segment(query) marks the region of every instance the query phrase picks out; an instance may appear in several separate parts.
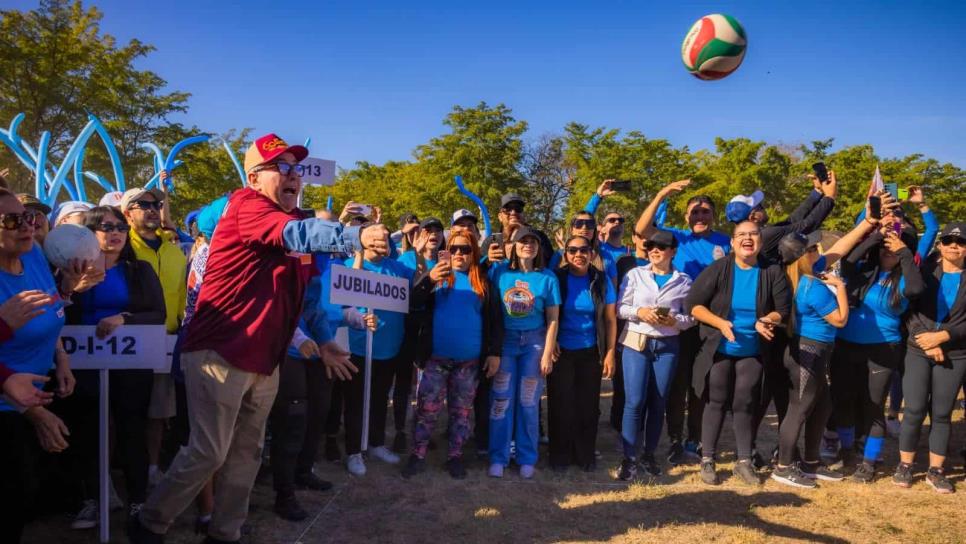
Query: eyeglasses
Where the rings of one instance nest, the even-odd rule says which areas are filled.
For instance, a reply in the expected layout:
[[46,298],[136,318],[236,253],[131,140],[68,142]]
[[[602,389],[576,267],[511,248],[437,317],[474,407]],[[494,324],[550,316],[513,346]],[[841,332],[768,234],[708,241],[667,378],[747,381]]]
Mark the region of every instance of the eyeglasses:
[[758,238],[760,235],[760,231],[747,231],[745,232],[738,232],[734,233],[734,238],[738,239],[749,238],[749,239],[754,238]]
[[519,203],[510,203],[500,209],[506,214],[512,213],[516,213],[518,214],[523,213],[524,209],[523,205]]
[[576,229],[594,229],[596,226],[596,222],[592,219],[575,219],[572,223],[572,227]]
[[301,175],[297,164],[290,163],[282,161],[270,163],[255,170],[256,172],[265,170],[268,171],[273,170],[278,171],[280,175],[286,177],[292,175],[299,176]]
[[163,206],[163,202],[159,201],[138,200],[133,203],[132,207],[136,209],[147,210],[152,210],[159,211]]
[[567,254],[571,255],[582,254],[590,254],[590,246],[568,246],[566,249]]
[[662,251],[666,251],[671,247],[667,245],[654,242],[646,242],[644,246],[646,251],[651,251],[655,249]]
[[14,213],[0,214],[0,226],[6,230],[18,230],[22,225],[35,226],[38,218],[40,214],[30,211],[26,211],[22,213]]
[[622,224],[625,222],[625,218],[621,217],[611,217],[606,219],[606,222],[612,224]]
[[960,247],[966,247],[966,239],[956,236],[945,236],[940,239],[940,244],[945,246],[952,245],[956,245]]
[[95,230],[106,233],[116,232],[121,233],[125,233],[129,230],[129,226],[125,223],[101,223],[95,226]]
[[472,255],[472,246],[470,245],[459,244],[455,244],[450,246],[449,251],[453,254]]

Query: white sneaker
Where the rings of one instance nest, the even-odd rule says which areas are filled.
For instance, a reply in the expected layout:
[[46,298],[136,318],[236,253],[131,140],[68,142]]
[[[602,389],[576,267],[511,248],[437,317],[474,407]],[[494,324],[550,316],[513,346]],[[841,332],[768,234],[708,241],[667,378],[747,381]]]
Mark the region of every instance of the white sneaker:
[[400,463],[400,457],[384,446],[378,446],[367,451],[369,455],[386,463],[394,465]]
[[488,476],[495,478],[502,478],[504,473],[504,465],[496,463],[490,465],[488,472]]
[[887,418],[886,422],[887,434],[891,437],[899,437],[901,429],[901,424],[898,418]]
[[356,476],[364,476],[366,473],[366,467],[361,453],[358,453],[347,456],[346,466],[349,473]]
[[96,527],[98,524],[98,503],[94,500],[84,500],[82,507],[75,517],[71,524],[71,529],[90,529]]
[[532,479],[535,473],[535,469],[534,465],[520,465],[520,476],[525,479]]

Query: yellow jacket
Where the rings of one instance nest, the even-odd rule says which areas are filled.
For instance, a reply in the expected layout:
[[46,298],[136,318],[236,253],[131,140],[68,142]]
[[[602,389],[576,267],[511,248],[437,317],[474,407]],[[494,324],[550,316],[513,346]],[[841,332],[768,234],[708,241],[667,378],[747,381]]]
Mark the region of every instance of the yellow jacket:
[[166,309],[166,329],[169,334],[176,333],[185,314],[186,296],[186,270],[187,260],[179,245],[175,234],[171,232],[160,229],[156,232],[163,242],[157,251],[153,250],[133,228],[129,232],[130,242],[137,258],[149,263],[159,278],[162,286]]

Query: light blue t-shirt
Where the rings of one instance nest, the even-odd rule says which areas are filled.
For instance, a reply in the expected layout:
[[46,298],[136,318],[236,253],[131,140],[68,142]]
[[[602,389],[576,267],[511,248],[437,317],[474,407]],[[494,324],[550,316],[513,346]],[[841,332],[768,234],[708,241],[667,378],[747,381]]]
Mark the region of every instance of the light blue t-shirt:
[[732,299],[728,319],[733,325],[732,329],[736,339],[733,343],[722,337],[718,352],[734,357],[749,357],[759,354],[759,340],[755,325],[757,318],[757,289],[760,269],[756,266],[744,271],[734,263]]
[[[405,314],[401,313],[382,310],[375,310],[378,321],[378,325],[373,334],[373,342],[372,355],[373,359],[382,360],[391,359],[397,355],[401,346],[405,330]],[[363,261],[363,269],[380,274],[404,278],[412,282],[413,271],[391,258],[383,258],[377,264],[367,260]],[[350,352],[357,356],[365,356],[366,331],[362,329],[349,328],[349,340]],[[352,267],[355,259],[351,258],[345,261],[345,266]],[[363,312],[363,307],[358,309]]]
[[[59,295],[45,257],[39,245],[35,244],[31,250],[19,258],[24,268],[22,274],[17,275],[0,271],[0,304],[22,291],[31,290],[40,290],[55,298],[52,304],[43,308],[43,312],[15,331],[11,339],[0,344],[0,360],[11,370],[18,373],[24,372],[45,375],[53,367],[56,341],[64,324],[64,304]],[[0,397],[0,411],[12,411],[15,409]]]
[[679,243],[673,262],[675,268],[687,274],[693,281],[708,266],[718,259],[724,256],[730,252],[730,238],[722,233],[714,232],[707,236],[697,236],[692,231],[669,228],[663,228],[675,236]]
[[905,285],[905,279],[901,278],[899,282],[900,305],[895,308],[890,305],[890,296],[891,288],[883,284],[890,273],[881,271],[876,281],[868,290],[864,298],[859,306],[850,310],[849,318],[846,325],[838,331],[837,336],[852,343],[863,344],[896,343],[902,340],[900,329],[901,322],[900,317],[906,310],[908,306],[908,300],[902,295]]
[[838,303],[835,296],[824,283],[814,277],[802,276],[799,281],[795,296],[795,333],[801,337],[820,342],[830,343],[834,342],[836,335],[836,328],[827,322],[824,317],[838,309]]
[[937,294],[937,317],[936,321],[937,325],[947,318],[955,302],[959,289],[961,277],[961,272],[957,273],[943,273],[940,282],[940,289]]
[[[398,256],[397,261],[411,270],[414,275],[417,270],[417,257],[414,249],[411,249]],[[426,270],[432,270],[436,265],[438,261],[430,259],[425,259],[426,266]]]
[[[568,274],[567,296],[563,303],[558,340],[561,348],[571,350],[585,349],[597,345],[595,314],[591,292],[589,275],[577,276],[572,274]],[[606,285],[605,304],[616,304],[616,294],[613,282],[605,281]]]
[[661,275],[657,274],[654,274],[654,279],[659,289],[663,288],[664,286],[669,280],[673,275],[673,273],[669,273]]
[[[600,256],[604,268],[604,272],[611,281],[616,282],[617,272],[616,260],[608,253],[601,251]],[[564,250],[558,250],[552,255],[548,264],[547,269],[551,271],[559,268],[562,260]]]
[[633,254],[626,246],[614,246],[607,242],[604,242],[598,245],[602,255],[607,254],[610,258],[610,260],[616,263],[621,257]]
[[129,304],[129,292],[123,265],[116,265],[106,271],[104,280],[90,289],[77,295],[83,307],[80,325],[97,325],[101,319],[126,311]]
[[483,302],[473,290],[468,274],[454,269],[455,281],[452,287],[435,287],[433,315],[432,355],[457,361],[465,361],[479,358],[482,350]]
[[522,331],[542,329],[545,325],[545,308],[549,306],[559,306],[561,302],[559,287],[556,276],[547,270],[525,272],[510,270],[508,265],[500,264],[490,268],[489,274],[492,284],[498,288],[502,302],[505,329]]

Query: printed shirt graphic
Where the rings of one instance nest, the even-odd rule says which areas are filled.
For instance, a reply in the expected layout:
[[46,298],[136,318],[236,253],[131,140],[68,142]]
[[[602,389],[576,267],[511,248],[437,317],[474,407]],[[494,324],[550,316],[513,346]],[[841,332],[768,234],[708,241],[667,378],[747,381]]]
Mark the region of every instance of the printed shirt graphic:
[[545,307],[560,305],[560,295],[557,277],[546,271],[523,272],[510,270],[507,264],[501,264],[490,268],[490,279],[500,290],[503,307],[505,328],[512,330],[534,330],[545,326]]

